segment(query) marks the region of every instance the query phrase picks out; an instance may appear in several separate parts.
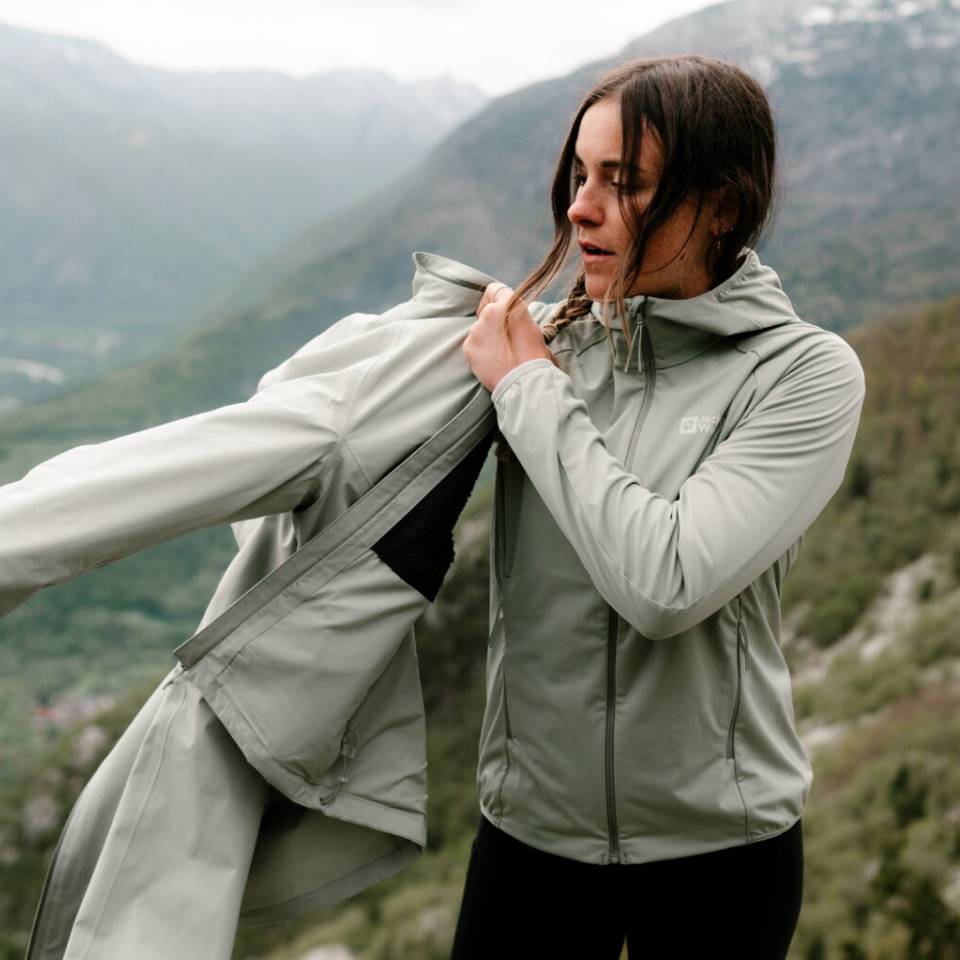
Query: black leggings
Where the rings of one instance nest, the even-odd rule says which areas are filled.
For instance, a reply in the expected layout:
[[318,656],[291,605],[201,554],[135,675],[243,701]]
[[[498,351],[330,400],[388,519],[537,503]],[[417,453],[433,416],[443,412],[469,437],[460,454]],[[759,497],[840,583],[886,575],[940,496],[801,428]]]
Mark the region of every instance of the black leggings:
[[803,846],[801,821],[775,837],[704,854],[638,864],[589,864],[535,849],[494,826],[482,814],[469,861],[451,960],[465,960],[519,957],[568,958],[575,960],[619,960],[625,939],[630,960],[698,960],[702,957],[735,956],[740,960],[784,960],[795,930],[801,906],[803,877]]

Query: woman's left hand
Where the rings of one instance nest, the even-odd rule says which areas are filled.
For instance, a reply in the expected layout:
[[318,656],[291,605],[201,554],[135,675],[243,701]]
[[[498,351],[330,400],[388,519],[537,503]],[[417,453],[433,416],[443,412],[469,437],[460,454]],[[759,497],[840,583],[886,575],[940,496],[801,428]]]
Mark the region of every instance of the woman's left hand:
[[487,286],[476,312],[478,319],[471,326],[463,346],[464,356],[477,379],[492,393],[498,383],[508,371],[531,359],[546,358],[556,363],[553,353],[547,347],[540,329],[529,313],[526,304],[520,302],[510,316],[510,330],[513,347],[512,353],[503,326],[506,306],[514,290],[500,282],[493,282]]

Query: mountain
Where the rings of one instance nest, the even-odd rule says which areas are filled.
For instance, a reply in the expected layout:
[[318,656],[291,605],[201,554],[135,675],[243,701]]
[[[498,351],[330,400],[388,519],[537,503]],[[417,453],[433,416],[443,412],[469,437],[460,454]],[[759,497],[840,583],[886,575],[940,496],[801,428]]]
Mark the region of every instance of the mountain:
[[805,2],[798,0],[733,0],[682,18],[628,44],[619,55],[500,97],[445,138],[414,171],[345,215],[321,223],[305,234],[294,271],[277,277],[272,291],[295,289],[320,306],[332,296],[375,307],[406,290],[411,249],[435,250],[476,265],[514,284],[543,256],[553,232],[546,197],[557,149],[582,93],[601,71],[627,57],[696,51],[736,60],[766,82],[780,136],[781,195],[776,227],[763,249],[764,258],[779,271],[802,317],[842,332],[887,309],[929,297],[946,297],[960,288],[955,262],[960,243],[960,168],[954,158],[960,114],[957,38],[960,34],[960,8],[946,0],[908,3],[880,0]]
[[207,313],[237,308],[236,284],[256,261],[321,217],[342,210],[415,165],[441,137],[488,101],[480,91],[446,77],[405,84],[373,70],[333,71],[297,78],[267,71],[177,72],[131,63],[97,42],[0,25],[0,128],[3,132],[3,158],[0,164],[0,298],[0,411],[38,400],[168,346]]
[[[80,48],[104,57],[136,87],[139,112],[133,125],[113,99],[104,98],[109,121],[63,122],[57,142],[90,156],[82,170],[111,169],[111,200],[96,206],[122,212],[124,223],[138,223],[127,207],[150,195],[168,226],[123,233],[70,280],[56,281],[76,252],[78,222],[89,237],[120,228],[85,205],[86,216],[65,218],[60,211],[98,193],[86,182],[45,215],[54,237],[16,245],[16,249],[40,250],[35,271],[14,254],[0,268],[10,317],[0,335],[0,388],[35,378],[34,393],[53,389],[67,350],[76,358],[132,356],[197,325],[198,312],[185,307],[206,297],[209,325],[224,325],[259,301],[272,313],[295,300],[306,306],[297,332],[279,333],[275,351],[294,347],[336,316],[330,300],[374,308],[407,290],[410,251],[418,247],[443,251],[516,282],[539,258],[551,236],[546,193],[556,150],[577,100],[594,75],[621,57],[694,50],[738,60],[767,84],[781,137],[782,208],[763,255],[781,274],[802,316],[835,330],[848,330],[876,311],[957,290],[956,251],[960,246],[959,186],[953,134],[960,121],[956,49],[960,12],[949,0],[904,3],[891,0],[732,0],[675,21],[628,44],[618,56],[500,97],[453,130],[390,183],[369,177],[355,156],[344,161],[370,188],[363,201],[339,208],[320,199],[340,194],[341,180],[311,161],[322,129],[342,120],[311,121],[324,104],[338,104],[345,95],[303,96],[313,85],[339,89],[345,78],[335,74],[300,81],[269,74],[180,75],[131,66],[93,43]],[[156,170],[155,149],[115,149],[119,130],[168,128],[171,101],[190,104],[186,146],[166,163],[176,174]],[[394,158],[393,108],[381,111],[367,129],[384,132],[369,154]],[[141,279],[117,303],[105,302],[88,276]],[[233,263],[234,287],[198,253],[198,231]],[[441,103],[433,85],[405,89],[401,100],[420,117],[422,103]],[[308,148],[291,151],[282,136],[271,154],[277,124],[287,123]],[[45,306],[18,308],[14,285],[27,296],[53,299]],[[255,166],[258,185],[268,181],[278,195],[244,189]],[[22,237],[15,208],[3,227]],[[190,264],[156,270],[185,251]],[[152,305],[180,298],[159,320]],[[83,147],[86,128],[98,131],[97,147]],[[273,180],[264,173],[265,153],[277,160]],[[19,179],[26,182],[33,153],[21,159]],[[43,353],[54,334],[61,342],[57,357]],[[116,338],[118,326],[131,331],[122,349]],[[157,240],[146,255],[142,245],[147,235]],[[46,142],[45,157],[62,154]],[[11,330],[27,343],[14,347]],[[109,90],[127,88],[113,78]]]

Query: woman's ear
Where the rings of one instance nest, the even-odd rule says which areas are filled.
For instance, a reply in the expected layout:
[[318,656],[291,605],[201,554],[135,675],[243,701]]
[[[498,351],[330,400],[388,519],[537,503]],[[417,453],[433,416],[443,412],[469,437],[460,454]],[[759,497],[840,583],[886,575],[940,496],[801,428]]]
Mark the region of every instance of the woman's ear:
[[714,196],[713,214],[711,220],[711,229],[715,236],[730,232],[737,224],[740,214],[740,204],[739,197],[730,186],[725,186],[717,191]]

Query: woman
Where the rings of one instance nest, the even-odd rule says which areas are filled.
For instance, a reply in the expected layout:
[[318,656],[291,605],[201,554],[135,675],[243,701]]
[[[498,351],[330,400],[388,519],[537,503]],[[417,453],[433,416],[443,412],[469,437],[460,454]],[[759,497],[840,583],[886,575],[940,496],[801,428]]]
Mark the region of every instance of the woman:
[[[695,55],[627,62],[602,77],[582,101],[559,157],[551,194],[556,233],[550,254],[514,292],[500,283],[489,285],[462,350],[475,375],[490,390],[507,450],[498,463],[487,688],[478,770],[481,818],[470,858],[453,950],[455,960],[501,954],[617,958],[625,940],[631,956],[701,957],[719,952],[766,960],[785,957],[800,913],[803,867],[800,815],[813,777],[795,728],[788,669],[779,648],[780,588],[806,531],[841,483],[863,406],[864,376],[856,354],[840,337],[798,319],[775,274],[751,249],[769,219],[775,176],[775,134],[769,106],[760,86],[735,66]],[[557,305],[524,302],[556,276],[575,237],[581,268],[569,295]],[[612,301],[621,329],[607,323]]]

